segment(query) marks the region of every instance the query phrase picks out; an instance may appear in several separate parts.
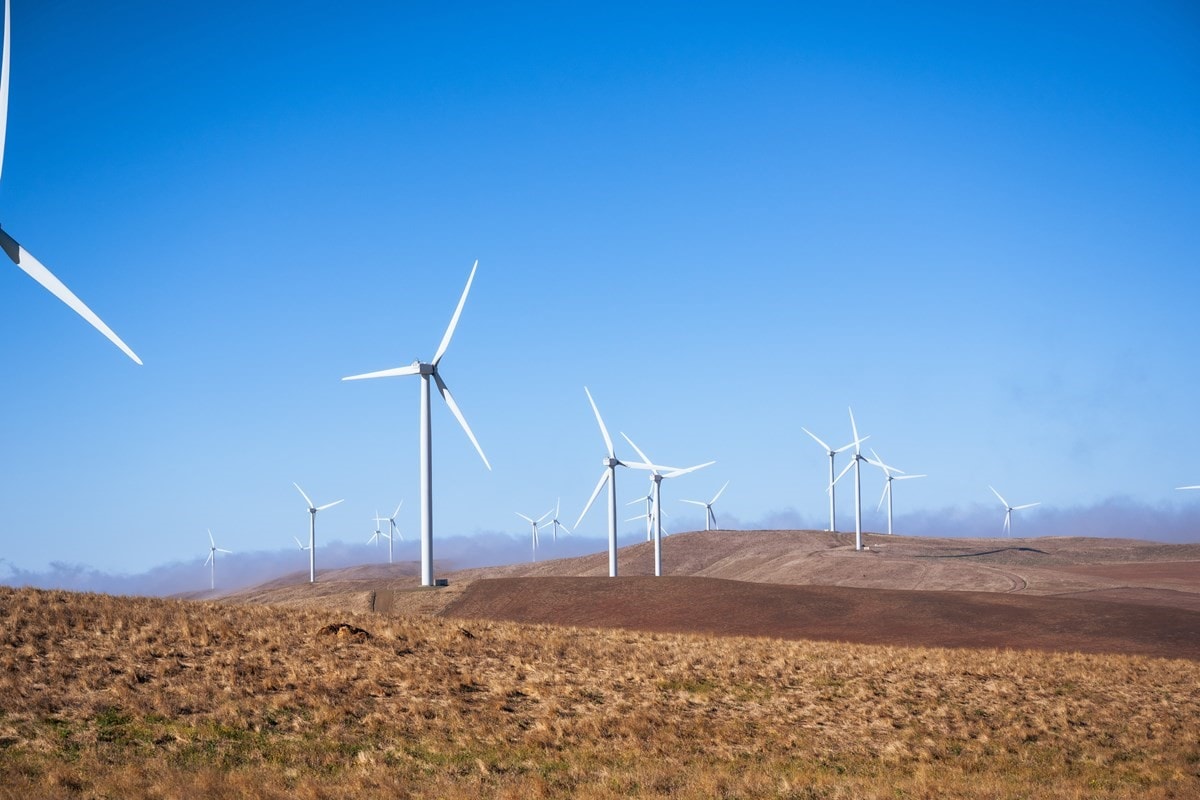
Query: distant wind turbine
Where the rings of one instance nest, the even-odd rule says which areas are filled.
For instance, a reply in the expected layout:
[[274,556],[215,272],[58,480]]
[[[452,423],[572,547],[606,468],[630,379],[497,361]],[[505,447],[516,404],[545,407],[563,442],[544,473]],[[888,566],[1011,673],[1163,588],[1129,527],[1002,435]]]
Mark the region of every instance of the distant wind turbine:
[[861,497],[861,462],[868,460],[861,454],[860,445],[867,437],[859,437],[852,409],[848,409],[852,427],[853,443],[855,450],[853,459],[831,483],[829,489],[832,495],[835,484],[853,467],[855,471],[855,551],[862,551]]
[[836,480],[834,476],[835,472],[835,455],[864,442],[868,436],[861,440],[857,440],[836,449],[829,446],[810,431],[803,427],[801,429],[807,434],[826,451],[830,460],[830,466],[829,470],[830,482],[827,491],[829,495],[830,511],[830,532],[836,532],[836,520],[835,487]]
[[885,464],[874,449],[871,449],[874,460],[867,460],[872,464],[883,470],[886,478],[885,486],[878,505],[877,512],[882,505],[885,498],[888,504],[888,527],[887,531],[888,535],[893,535],[893,504],[892,481],[928,477],[924,474],[909,475],[900,470]]
[[208,533],[210,541],[210,548],[208,557],[204,564],[210,567],[210,590],[215,589],[215,554],[219,552],[222,553],[231,554],[231,551],[217,547],[210,529]]
[[382,539],[387,538],[389,545],[389,564],[392,563],[391,553],[392,549],[390,533],[383,533],[380,529],[380,524],[387,520],[379,515],[378,510],[373,520],[375,524],[375,530],[373,534],[367,541],[368,545],[374,541],[377,545]]
[[475,448],[489,471],[491,467],[476,438],[439,372],[439,364],[447,349],[460,317],[477,270],[478,260],[476,260],[454,313],[431,362],[414,361],[411,365],[369,373],[345,377],[343,381],[410,375],[419,375],[421,379],[420,396],[420,438],[421,554],[421,586],[433,586],[433,509],[431,424],[430,413],[430,377],[434,380],[442,397]]
[[297,537],[293,537],[293,538],[297,545],[299,550],[303,551],[310,549],[300,541]]
[[552,540],[556,543],[559,527],[567,534],[570,534],[570,529],[560,522],[559,518],[560,511],[561,499],[557,499],[556,505],[552,519],[544,527],[548,526],[552,527]]
[[690,500],[682,500],[681,502],[687,503],[704,507],[706,510],[706,531],[716,527],[717,523],[712,507],[728,485],[728,480],[708,503],[702,501]]
[[711,461],[683,469],[655,466],[627,435],[621,434],[642,459],[641,468],[650,470],[653,484],[654,547],[654,564],[655,576],[662,576],[661,551],[662,527],[661,520],[662,513],[661,498],[661,481],[665,478],[673,478],[697,470],[715,463]]
[[618,572],[617,557],[617,505],[615,483],[617,466],[625,466],[633,468],[648,468],[640,464],[626,464],[616,458],[613,443],[596,405],[586,385],[585,391],[606,445],[607,455],[602,462],[604,470],[591,496],[587,502],[574,527],[577,530],[584,517],[607,482],[608,493],[609,577],[617,577]]
[[538,535],[539,525],[551,515],[552,511],[548,511],[536,520],[519,512],[515,512],[516,515],[530,523],[531,527],[531,534],[532,560],[536,562],[536,553],[538,545]]
[[389,526],[389,532],[388,536],[389,546],[389,564],[393,563],[393,543],[397,536],[399,537],[401,542],[404,542],[403,537],[399,527],[396,522],[396,518],[403,504],[403,499],[402,499],[391,516],[388,518]]
[[1011,535],[1011,522],[1012,512],[1016,510],[1020,510],[1040,505],[1040,501],[1021,505],[1013,506],[1009,504],[997,490],[990,486],[988,487],[1002,503],[1006,509],[1003,528],[1006,536]]
[[310,515],[310,535],[308,547],[310,564],[310,583],[315,582],[315,519],[318,512],[334,506],[344,501],[342,499],[320,506],[315,506],[309,497],[298,484],[294,482],[294,485],[300,493],[307,504]]
[[[134,362],[141,365],[142,361],[94,312],[43,265],[3,230],[0,228],[0,247],[14,263],[47,290],[74,311],[125,353]],[[4,15],[3,51],[0,57],[0,169],[3,162],[3,153],[6,135],[10,72],[10,0],[4,0]]]

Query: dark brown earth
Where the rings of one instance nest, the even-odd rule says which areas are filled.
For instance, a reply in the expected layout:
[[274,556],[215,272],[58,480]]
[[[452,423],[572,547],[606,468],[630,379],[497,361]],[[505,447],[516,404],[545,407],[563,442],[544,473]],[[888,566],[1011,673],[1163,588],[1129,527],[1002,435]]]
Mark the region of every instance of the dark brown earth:
[[634,630],[930,646],[1122,653],[1200,660],[1200,611],[1171,610],[1136,604],[978,592],[937,592],[815,586],[790,586],[704,578],[664,577],[632,577],[624,578],[508,578],[476,580],[442,612],[446,616],[587,627],[628,628]]
[[653,578],[652,545],[643,542],[619,550],[620,579],[609,579],[606,551],[575,558],[456,571],[436,564],[435,576],[449,579],[448,588],[419,588],[414,564],[374,565],[319,573],[316,585],[298,575],[221,598],[225,602],[269,603],[390,614],[440,614],[570,625],[884,644],[1134,653],[1200,660],[1200,545],[1081,537],[962,539],[866,535],[867,551],[854,551],[852,535],[810,531],[714,531],[672,535],[663,541],[664,577]]

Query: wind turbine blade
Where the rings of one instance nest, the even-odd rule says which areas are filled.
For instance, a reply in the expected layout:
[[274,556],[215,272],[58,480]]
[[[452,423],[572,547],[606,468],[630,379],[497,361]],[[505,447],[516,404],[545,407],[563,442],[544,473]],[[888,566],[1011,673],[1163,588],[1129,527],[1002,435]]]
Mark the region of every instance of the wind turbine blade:
[[830,488],[840,481],[842,477],[844,477],[854,465],[856,462],[851,460],[843,469],[833,481],[830,486]]
[[341,380],[347,381],[418,374],[420,373],[420,368],[419,364],[411,364],[406,366],[389,369],[368,373],[344,377]]
[[802,426],[802,430],[820,445],[827,452],[831,450],[829,446],[814,434]]
[[682,502],[695,505],[705,507],[708,505],[701,501],[689,500],[684,499],[679,501]]
[[315,508],[317,512],[324,510],[337,505],[345,501],[343,498],[338,500]]
[[602,473],[601,477],[578,519],[574,527],[577,528],[593,503],[610,476],[610,471],[606,468]]
[[475,448],[489,471],[491,470],[490,464],[464,416],[459,408],[446,384],[438,372],[433,373],[434,378],[440,393],[451,411]]
[[213,560],[213,552],[210,548],[210,551],[208,557],[202,566],[208,566]]
[[220,548],[216,548],[216,552],[219,552],[228,554],[232,554],[232,551]]
[[1020,505],[1013,507],[1013,510],[1017,510],[1034,507],[1035,506],[1040,505],[1040,501],[1038,502]]
[[436,367],[445,353],[457,325],[475,275],[479,261],[476,258],[467,282],[454,313],[438,348],[432,360],[432,364]]
[[685,468],[679,469],[662,474],[664,478],[672,478],[695,471],[713,464],[714,464],[716,460]]
[[721,495],[725,490],[729,484],[729,481],[726,482],[717,493],[713,498],[708,505],[713,505],[718,500]]
[[519,512],[514,512],[518,516],[527,521],[528,522],[533,523],[534,521],[533,519],[527,516],[522,514]]
[[1184,486],[1176,487],[1176,490],[1195,490],[1200,489],[1200,485],[1192,485],[1190,486]]
[[1010,529],[1011,515],[1011,509],[1006,511],[1004,523],[1004,531],[1007,535]]
[[645,465],[652,465],[649,459],[645,454],[627,435],[622,432],[621,434],[639,456]]
[[883,503],[890,491],[891,485],[891,481],[885,481],[884,489],[879,502],[877,505],[877,512],[882,508]]
[[210,539],[210,545],[215,548],[215,541],[211,533],[211,530],[208,530],[208,535]]
[[857,431],[855,420],[853,414],[852,409],[848,408],[851,422],[856,453],[860,452],[859,447],[861,441]]
[[294,485],[300,493],[306,502],[309,508],[315,508],[311,500],[303,490],[294,481]]
[[989,486],[989,488],[997,497],[1004,505],[1007,509],[1010,506],[1007,502],[994,487]]
[[10,5],[9,0],[5,0],[4,17],[3,50],[0,59],[0,172],[2,170],[6,130],[9,89],[10,67]]
[[393,521],[398,514],[401,507],[403,503],[402,499],[396,508],[393,514],[389,519]]
[[901,480],[918,478],[929,477],[925,474],[915,474],[913,475],[901,475],[894,478],[896,480]]
[[303,550],[305,547],[299,540],[297,537],[293,537],[293,538],[297,545],[299,549]]
[[538,518],[536,522],[539,524],[551,516],[552,510],[549,510],[542,515],[542,516]]
[[624,521],[635,521],[649,518],[649,514],[642,514],[632,518],[628,518]]
[[96,314],[41,263],[4,231],[0,228],[0,246],[15,264],[57,298],[73,310],[120,349],[137,364],[141,365],[142,361]]
[[640,503],[645,502],[647,498],[644,497],[640,497],[626,503],[626,506],[634,505]]
[[599,426],[607,448],[608,453],[610,458],[615,458],[613,443],[596,405],[587,387],[585,386],[585,391]]

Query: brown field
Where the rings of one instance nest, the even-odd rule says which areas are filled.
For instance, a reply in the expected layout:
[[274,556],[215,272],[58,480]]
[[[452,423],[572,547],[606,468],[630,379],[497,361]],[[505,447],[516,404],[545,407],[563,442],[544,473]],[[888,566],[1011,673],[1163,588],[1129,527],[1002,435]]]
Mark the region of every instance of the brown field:
[[[941,540],[871,537],[872,553],[848,551],[845,537],[806,532],[713,532],[668,537],[665,558],[671,577],[652,579],[646,545],[622,551],[622,579],[606,579],[606,556],[452,573],[446,589],[419,589],[409,564],[323,573],[315,586],[289,578],[212,603],[0,589],[0,797],[323,798],[413,797],[1200,798],[1200,690],[1198,546],[1077,539]],[[333,622],[359,626],[366,635],[322,635]]]

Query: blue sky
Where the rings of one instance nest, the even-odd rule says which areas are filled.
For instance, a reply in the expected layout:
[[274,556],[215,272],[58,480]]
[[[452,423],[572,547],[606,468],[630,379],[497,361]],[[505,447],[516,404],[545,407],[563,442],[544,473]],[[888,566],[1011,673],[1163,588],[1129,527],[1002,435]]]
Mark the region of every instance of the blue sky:
[[[625,431],[656,461],[718,464],[664,485],[673,528],[704,524],[679,498],[706,499],[730,480],[716,511],[726,525],[826,526],[825,459],[801,426],[838,445],[849,441],[848,405],[884,460],[930,477],[897,486],[898,532],[997,534],[1004,515],[988,484],[1015,503],[1042,502],[1017,520],[1019,534],[1115,533],[1096,519],[1120,519],[1129,536],[1198,540],[1200,496],[1173,487],[1200,482],[1196,305],[1200,239],[1200,15],[1188,3],[1020,4],[525,4],[509,9],[463,4],[208,3],[202,8],[131,0],[113,4],[15,1],[8,136],[0,192],[0,222],[139,352],[140,368],[15,268],[0,269],[0,359],[7,372],[0,424],[0,556],[11,569],[42,571],[59,562],[124,573],[205,558],[208,527],[239,556],[280,550],[308,528],[295,480],[319,503],[346,498],[319,518],[318,538],[358,543],[372,534],[371,517],[405,499],[400,521],[412,540],[417,526],[417,379],[343,383],[340,377],[431,358],[475,258],[480,270],[442,371],[495,469],[488,473],[439,399],[433,416],[436,532],[528,558],[527,527],[513,512],[538,515],[560,498],[572,523],[599,477],[603,445],[582,390],[589,385],[612,431]],[[883,482],[872,470],[864,486],[867,529],[886,527],[875,507]],[[587,516],[576,549],[602,549],[603,508]],[[622,503],[645,492],[641,474],[620,474]],[[846,491],[838,527],[854,528]],[[1138,514],[1097,514],[1115,504]]]

